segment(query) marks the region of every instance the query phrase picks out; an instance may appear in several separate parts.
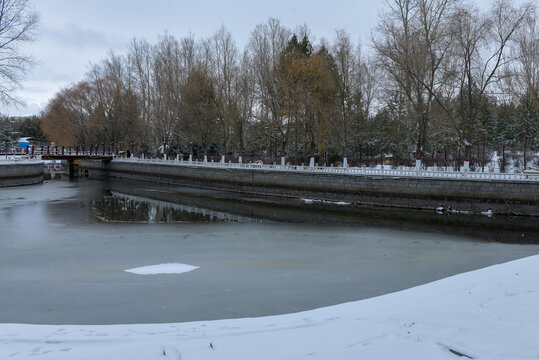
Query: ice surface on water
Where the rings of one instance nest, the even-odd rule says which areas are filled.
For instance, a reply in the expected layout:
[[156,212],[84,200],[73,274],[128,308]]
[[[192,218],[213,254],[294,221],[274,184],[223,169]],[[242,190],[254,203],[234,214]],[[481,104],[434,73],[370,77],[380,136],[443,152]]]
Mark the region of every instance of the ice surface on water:
[[[222,201],[213,209],[211,203],[215,198],[206,199],[191,189],[184,192],[196,196],[173,196],[175,188],[144,183],[106,182],[80,179],[75,181],[53,181],[33,187],[0,188],[0,317],[2,322],[91,324],[181,322],[280,314],[306,310],[370,297],[418,285],[458,273],[538,253],[539,246],[496,244],[472,241],[476,238],[451,236],[449,231],[415,231],[413,224],[402,223],[407,229],[396,228],[392,223],[373,222],[376,226],[353,222],[334,225],[341,217],[328,212],[298,211],[292,207],[258,207],[247,203],[240,209]],[[226,215],[225,210],[238,211],[239,215],[230,216],[253,219],[261,216],[305,223],[180,222],[158,224],[111,222],[101,222],[93,217],[91,201],[111,198],[116,188],[122,188],[131,197],[118,205],[129,208],[139,206],[151,191],[139,190],[150,188],[161,197],[150,201],[150,205],[161,205],[181,211],[193,209],[200,217]],[[124,271],[141,265],[180,263],[201,266],[201,271],[176,275],[140,276]],[[189,200],[187,204],[172,203],[176,198]],[[149,273],[166,273],[162,267]],[[329,216],[325,223],[316,222]]]

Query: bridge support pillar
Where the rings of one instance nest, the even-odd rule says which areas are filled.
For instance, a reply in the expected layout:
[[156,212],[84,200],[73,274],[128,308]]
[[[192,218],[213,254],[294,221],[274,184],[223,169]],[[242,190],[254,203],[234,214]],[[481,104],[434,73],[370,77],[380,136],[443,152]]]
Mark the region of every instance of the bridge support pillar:
[[78,177],[79,173],[79,167],[81,163],[81,160],[68,160],[69,166],[69,176],[70,178],[74,177]]

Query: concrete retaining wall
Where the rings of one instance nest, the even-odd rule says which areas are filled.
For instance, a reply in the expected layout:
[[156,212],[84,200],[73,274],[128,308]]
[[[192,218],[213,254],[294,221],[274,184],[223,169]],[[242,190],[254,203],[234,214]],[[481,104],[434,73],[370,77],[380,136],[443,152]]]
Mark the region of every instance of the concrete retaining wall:
[[539,182],[512,181],[446,179],[357,175],[343,174],[327,174],[287,171],[275,171],[259,169],[225,168],[152,163],[137,163],[118,160],[106,163],[87,161],[83,161],[82,168],[89,171],[89,175],[107,175],[116,177],[241,192],[249,194],[311,199],[332,202],[346,202],[355,205],[370,205],[433,210],[439,206],[450,207],[455,211],[483,212],[489,209],[498,214],[530,215],[539,216]]
[[44,162],[32,162],[24,163],[26,162],[14,163],[4,163],[0,162],[0,187],[10,186],[27,185],[35,184],[43,182],[44,176]]

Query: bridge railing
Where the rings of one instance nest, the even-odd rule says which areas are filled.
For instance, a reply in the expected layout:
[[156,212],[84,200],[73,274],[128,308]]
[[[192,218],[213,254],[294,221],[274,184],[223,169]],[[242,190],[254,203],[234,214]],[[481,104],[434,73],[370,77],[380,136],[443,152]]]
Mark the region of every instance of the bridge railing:
[[88,148],[82,147],[47,146],[36,146],[32,145],[25,148],[14,148],[7,151],[1,151],[0,156],[4,155],[19,156],[24,155],[32,157],[43,156],[110,156],[114,157],[118,154],[118,150],[110,147],[93,147]]
[[220,168],[234,168],[251,169],[271,171],[281,171],[307,173],[343,174],[361,176],[413,177],[436,178],[459,179],[493,180],[510,181],[539,181],[539,172],[533,171],[512,174],[508,173],[466,171],[455,171],[442,169],[434,170],[397,168],[396,169],[358,167],[335,167],[292,165],[273,165],[254,163],[211,162],[192,160],[194,161],[174,159],[170,160],[162,159],[158,159],[122,158],[121,161],[137,163],[156,163],[174,166],[207,167]]

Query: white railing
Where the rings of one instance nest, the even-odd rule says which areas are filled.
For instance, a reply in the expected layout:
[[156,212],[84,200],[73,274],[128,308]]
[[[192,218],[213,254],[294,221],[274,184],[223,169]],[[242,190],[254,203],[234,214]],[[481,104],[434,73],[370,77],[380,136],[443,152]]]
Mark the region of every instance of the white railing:
[[136,163],[153,163],[174,166],[225,168],[233,168],[250,169],[270,171],[287,172],[315,173],[320,174],[343,174],[355,176],[384,176],[397,178],[400,177],[411,177],[434,178],[491,180],[510,181],[539,181],[539,172],[533,171],[513,174],[490,172],[457,171],[437,170],[391,169],[360,167],[335,167],[288,165],[270,165],[255,163],[209,162],[200,161],[152,159],[128,158],[120,158],[121,161]]
[[34,156],[18,155],[9,155],[8,154],[7,159],[5,155],[4,156],[0,156],[0,165],[4,164],[25,163],[38,163],[42,162],[41,158],[39,157]]
[[[521,173],[476,172],[472,171],[455,171],[442,169],[416,170],[412,168],[400,168],[396,169],[357,167],[335,167],[292,165],[270,165],[258,163],[209,162],[194,160],[193,161],[174,159],[169,160],[161,159],[121,158],[122,161],[144,163],[155,163],[178,166],[254,169],[258,170],[329,174],[338,174],[370,176],[403,177],[412,177],[435,178],[489,180],[512,181],[539,181],[539,171],[525,171]],[[0,156],[0,164],[27,162],[41,162],[41,155],[95,156],[99,157],[104,155],[116,158],[116,154],[109,151],[113,149],[102,149],[82,150],[74,148],[48,147],[39,148],[35,147],[33,154],[21,154],[4,156]]]
[[8,156],[31,156],[33,157],[42,155],[45,156],[85,156],[89,157],[93,156],[100,157],[104,156],[111,157],[115,157],[117,153],[116,149],[109,147],[103,147],[99,148],[95,147],[86,148],[78,147],[50,146],[30,146],[27,148],[15,148],[8,151],[0,151],[0,156],[5,156],[7,152]]

